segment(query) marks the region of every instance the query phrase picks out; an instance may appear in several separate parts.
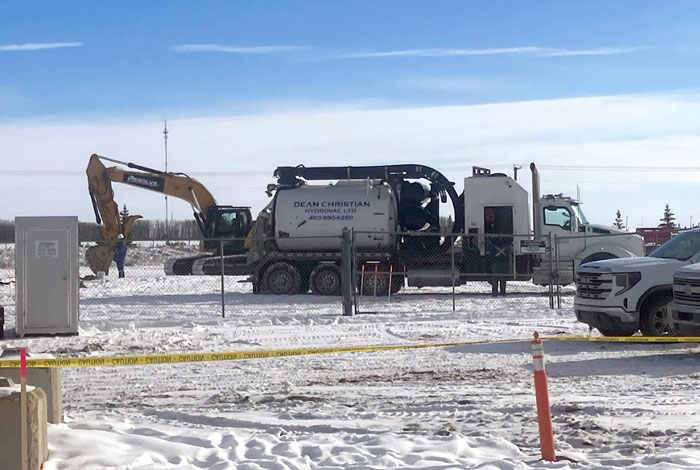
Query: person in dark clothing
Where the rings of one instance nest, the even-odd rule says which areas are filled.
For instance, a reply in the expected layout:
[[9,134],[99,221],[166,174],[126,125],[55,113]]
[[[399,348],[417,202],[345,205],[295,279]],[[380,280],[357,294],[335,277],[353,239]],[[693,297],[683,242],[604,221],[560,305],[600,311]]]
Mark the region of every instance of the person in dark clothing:
[[125,278],[124,268],[127,250],[127,246],[123,234],[119,234],[117,243],[114,249],[114,259],[117,265],[119,276],[119,278]]

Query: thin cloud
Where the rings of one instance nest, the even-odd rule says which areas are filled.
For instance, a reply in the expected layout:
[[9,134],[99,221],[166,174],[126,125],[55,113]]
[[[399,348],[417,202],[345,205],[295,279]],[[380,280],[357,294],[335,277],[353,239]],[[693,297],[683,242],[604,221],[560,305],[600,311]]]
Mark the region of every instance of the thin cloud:
[[34,43],[16,44],[0,45],[0,51],[4,52],[9,51],[31,51],[52,49],[65,48],[80,47],[84,44],[80,42],[55,42],[53,43]]
[[526,55],[538,57],[588,56],[628,54],[642,49],[638,47],[608,47],[584,49],[572,49],[530,46],[498,48],[475,49],[449,48],[408,49],[402,50],[376,51],[332,55],[332,59],[351,59],[397,57],[449,57],[472,56],[501,55]]
[[231,46],[216,44],[189,44],[185,45],[179,45],[171,47],[172,50],[183,53],[188,52],[220,52],[238,54],[270,54],[299,51],[309,49],[305,46],[285,45],[261,46]]
[[604,48],[582,49],[577,50],[557,49],[553,49],[549,51],[544,51],[538,55],[545,57],[576,56],[594,56],[617,55],[633,53],[642,50],[642,47],[602,47]]

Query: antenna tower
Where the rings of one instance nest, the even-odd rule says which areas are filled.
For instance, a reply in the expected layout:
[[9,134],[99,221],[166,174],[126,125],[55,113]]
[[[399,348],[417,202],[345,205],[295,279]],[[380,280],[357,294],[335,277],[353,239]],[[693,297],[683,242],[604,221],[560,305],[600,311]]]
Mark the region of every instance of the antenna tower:
[[[166,174],[168,170],[168,137],[167,120],[165,120],[164,123],[163,135],[164,139],[164,147],[165,169]],[[168,240],[168,212],[169,214],[168,207],[168,197],[166,193],[165,198],[165,237],[166,243]]]

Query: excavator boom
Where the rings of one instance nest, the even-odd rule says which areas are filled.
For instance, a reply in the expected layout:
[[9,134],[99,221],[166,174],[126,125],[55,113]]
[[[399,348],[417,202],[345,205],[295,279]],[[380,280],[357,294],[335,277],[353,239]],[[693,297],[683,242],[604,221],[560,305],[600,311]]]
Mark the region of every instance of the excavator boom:
[[[129,237],[133,223],[142,216],[132,215],[122,219],[115,201],[111,182],[124,184],[172,196],[186,201],[192,206],[194,214],[204,238],[216,238],[224,229],[219,226],[219,219],[229,219],[243,212],[245,221],[240,228],[244,237],[250,227],[250,208],[226,206],[218,206],[214,197],[204,185],[195,179],[183,173],[166,172],[94,154],[90,158],[86,171],[89,191],[96,218],[102,238],[97,245],[88,249],[86,256],[88,264],[95,274],[100,271],[108,273],[113,257],[113,250],[119,234]],[[103,161],[121,164],[135,171],[130,171],[116,166],[106,167]],[[229,237],[240,235],[236,232],[228,235]]]

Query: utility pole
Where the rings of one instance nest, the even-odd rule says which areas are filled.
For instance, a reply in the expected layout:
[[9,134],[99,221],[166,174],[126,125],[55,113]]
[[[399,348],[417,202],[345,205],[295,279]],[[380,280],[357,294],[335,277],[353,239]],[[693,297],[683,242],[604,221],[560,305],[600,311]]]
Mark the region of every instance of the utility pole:
[[[168,170],[168,147],[167,142],[168,138],[167,121],[166,119],[164,122],[163,138],[164,136],[164,145],[165,167],[166,174]],[[169,213],[168,208],[168,197],[166,193],[165,198],[165,237],[166,243],[168,240],[168,217]]]
[[513,180],[517,181],[518,170],[522,168],[522,166],[513,165],[514,176]]

